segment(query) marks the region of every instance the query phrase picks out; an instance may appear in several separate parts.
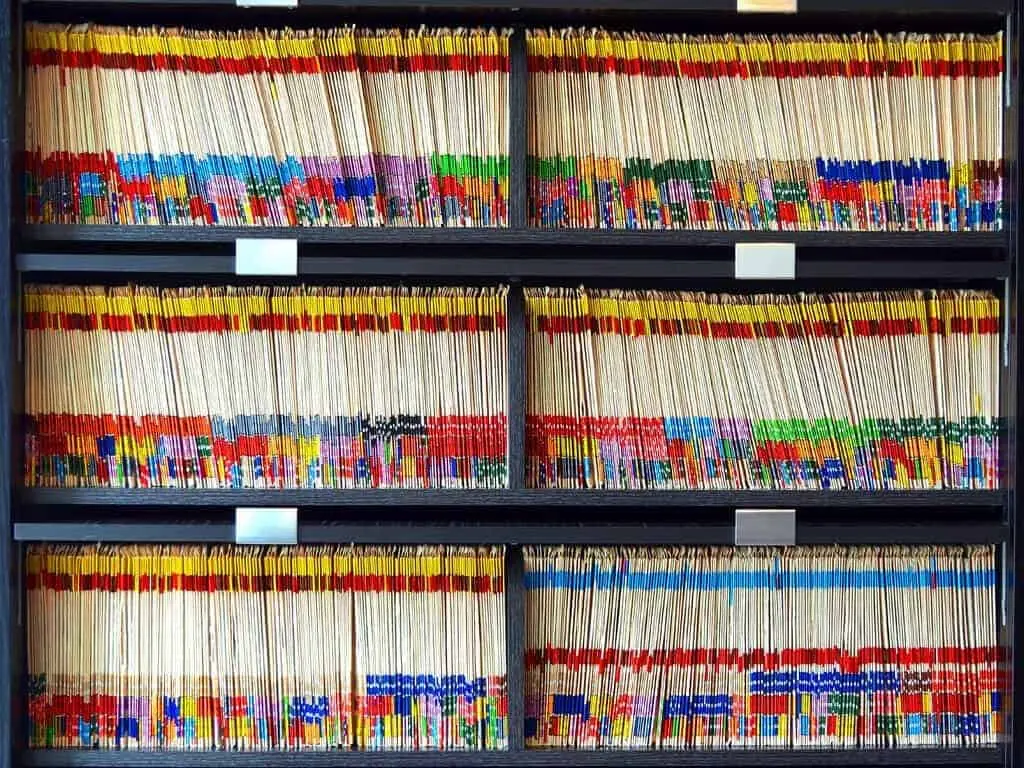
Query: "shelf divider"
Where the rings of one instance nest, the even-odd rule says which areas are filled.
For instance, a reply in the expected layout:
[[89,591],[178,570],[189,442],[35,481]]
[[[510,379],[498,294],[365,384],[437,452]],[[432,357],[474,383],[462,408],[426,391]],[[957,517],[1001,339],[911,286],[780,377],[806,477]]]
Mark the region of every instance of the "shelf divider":
[[[234,243],[239,238],[285,238],[298,240],[299,244],[377,245],[438,243],[443,245],[630,246],[641,248],[690,246],[733,248],[737,242],[794,242],[798,248],[805,247],[846,249],[857,248],[997,249],[1006,250],[1009,246],[1008,231],[954,233],[950,232],[759,231],[661,230],[552,229],[525,227],[527,179],[513,177],[510,181],[512,226],[506,228],[348,227],[260,227],[27,224],[17,227],[22,250],[38,250],[41,243],[143,243],[155,245]],[[519,125],[512,138],[521,131],[525,143],[525,125]],[[526,162],[524,144],[521,149],[523,166]],[[510,151],[519,152],[514,144]]]
[[521,490],[525,488],[526,476],[526,444],[527,342],[527,331],[523,290],[521,285],[513,285],[510,289],[507,306],[508,369],[508,396],[506,420],[508,432],[508,446],[507,461],[508,485],[510,490]]
[[[707,523],[627,524],[623,523],[571,524],[461,523],[457,524],[425,523],[384,524],[351,522],[302,522],[300,517],[298,536],[299,544],[338,544],[347,543],[391,545],[503,545],[653,546],[664,545],[691,546],[731,546],[735,540],[732,518],[724,515],[720,521]],[[15,522],[14,539],[21,542],[166,543],[230,544],[236,541],[233,523],[196,521],[127,522],[98,520],[67,522]],[[946,544],[950,545],[995,544],[1007,540],[1010,528],[1002,523],[945,522],[933,524],[820,524],[810,521],[797,523],[796,544],[821,545]]]
[[[735,281],[733,258],[710,259],[705,257],[676,259],[532,257],[510,253],[502,258],[493,250],[465,256],[439,253],[413,256],[396,246],[394,253],[369,255],[299,256],[298,275],[343,276],[353,278],[388,277],[434,278],[439,281],[468,278],[497,281],[518,281],[612,279],[656,281],[678,279],[709,279]],[[16,270],[22,273],[56,273],[60,275],[92,273],[191,275],[235,275],[234,256],[226,253],[72,253],[32,251],[16,254]],[[797,255],[796,279],[835,280],[918,280],[925,274],[929,284],[944,281],[975,281],[1004,279],[1010,274],[1011,264],[1004,260],[954,260],[948,261],[827,259],[802,261]],[[251,281],[261,278],[238,278]]]
[[508,663],[506,674],[508,702],[508,747],[514,753],[525,749],[525,709],[526,687],[525,671],[526,645],[525,583],[523,551],[521,547],[513,546],[506,549],[505,566],[505,583],[506,647]]

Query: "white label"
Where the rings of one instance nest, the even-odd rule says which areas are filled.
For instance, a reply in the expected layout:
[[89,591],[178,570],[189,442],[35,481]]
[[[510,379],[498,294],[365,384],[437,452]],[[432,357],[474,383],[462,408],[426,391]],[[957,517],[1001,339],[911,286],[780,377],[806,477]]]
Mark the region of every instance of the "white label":
[[295,276],[297,272],[297,241],[293,239],[237,239],[236,244],[236,263],[235,270],[237,275],[246,275],[261,276],[266,275]]
[[737,0],[737,13],[797,13],[797,0]]
[[265,8],[269,7],[286,8],[296,8],[299,0],[236,0],[236,7],[254,7]]
[[235,543],[255,545],[297,545],[297,508],[241,507],[236,509]]
[[735,546],[791,546],[795,544],[796,523],[795,509],[737,509],[735,521]]
[[795,243],[737,243],[735,247],[735,279],[772,280],[791,280],[795,278]]

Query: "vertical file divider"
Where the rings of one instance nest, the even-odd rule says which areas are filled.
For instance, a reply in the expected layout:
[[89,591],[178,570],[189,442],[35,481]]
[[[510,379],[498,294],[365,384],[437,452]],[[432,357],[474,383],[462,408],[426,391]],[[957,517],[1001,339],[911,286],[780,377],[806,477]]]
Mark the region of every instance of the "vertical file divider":
[[[525,750],[525,590],[522,547],[508,543],[505,560],[506,637],[507,661],[506,678],[508,705],[508,745],[511,752],[519,752]],[[507,468],[509,490],[520,490],[525,487],[526,379],[526,320],[522,285],[514,284],[510,286],[507,311],[508,343],[508,406],[507,423],[508,445]],[[525,29],[519,26],[510,40],[509,122],[509,169],[510,181],[509,228],[520,230],[527,228],[528,182],[527,139],[528,109],[527,98],[528,77]]]
[[528,80],[527,53],[524,27],[517,27],[510,41],[509,118],[509,167],[510,183],[509,228],[521,230],[527,228],[528,185],[527,132],[528,118]]
[[509,290],[506,321],[508,330],[508,411],[507,418],[508,452],[507,461],[508,489],[521,490],[525,488],[526,470],[525,466],[526,400],[526,355],[527,333],[523,290],[521,285],[512,285]]
[[[524,730],[525,718],[525,623],[524,601],[525,587],[522,548],[510,542],[506,547],[505,567],[506,631],[507,657],[506,679],[508,700],[508,744],[511,751],[519,751],[525,748]],[[507,318],[509,352],[508,357],[508,449],[507,464],[509,489],[522,491],[525,487],[526,377],[526,321],[522,285],[512,285],[509,292]]]
[[524,727],[525,720],[525,582],[523,553],[521,546],[509,544],[506,549],[505,563],[506,639],[506,650],[507,664],[506,677],[508,708],[507,716],[508,728],[508,747],[511,752],[523,751],[525,747]]

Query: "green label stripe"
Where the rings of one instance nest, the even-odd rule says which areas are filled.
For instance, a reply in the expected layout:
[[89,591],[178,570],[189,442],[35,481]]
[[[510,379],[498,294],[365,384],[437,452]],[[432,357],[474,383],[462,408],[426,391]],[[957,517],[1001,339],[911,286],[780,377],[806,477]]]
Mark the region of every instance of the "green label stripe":
[[510,163],[508,155],[494,156],[485,156],[465,155],[461,156],[434,154],[430,157],[430,166],[432,175],[439,177],[476,178],[481,180],[508,179]]

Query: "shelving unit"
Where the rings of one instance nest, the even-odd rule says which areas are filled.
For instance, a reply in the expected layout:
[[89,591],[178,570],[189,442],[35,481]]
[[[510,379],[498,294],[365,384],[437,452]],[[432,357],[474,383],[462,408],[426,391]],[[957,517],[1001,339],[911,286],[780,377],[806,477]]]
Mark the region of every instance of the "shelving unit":
[[[660,17],[735,20],[736,0],[299,0],[298,11],[235,8],[236,0],[10,0],[0,18],[0,171],[0,360],[6,366],[0,387],[0,460],[0,510],[0,572],[12,574],[10,589],[0,591],[0,767],[67,768],[149,766],[598,766],[1024,766],[1024,716],[1013,720],[1010,742],[997,749],[934,749],[881,751],[580,752],[523,750],[523,601],[521,544],[732,544],[736,508],[792,508],[797,510],[797,544],[1000,544],[1005,643],[1011,650],[1014,677],[1024,680],[1024,622],[1013,618],[1024,606],[1024,591],[1014,589],[1012,574],[1024,572],[1024,542],[1020,542],[1016,488],[1022,477],[1016,453],[1022,303],[1019,281],[1020,168],[1016,157],[1024,92],[1018,79],[1020,0],[801,0],[796,20],[810,14],[824,31],[833,18],[848,26],[862,17],[889,18],[894,26],[913,27],[916,19],[975,18],[1008,31],[1008,76],[1012,87],[1004,124],[1008,229],[993,233],[930,233],[634,231],[537,230],[526,227],[526,59],[521,31],[514,42],[510,87],[512,196],[508,229],[283,229],[19,225],[20,176],[16,167],[24,108],[19,87],[21,21],[38,13],[130,15],[212,13],[236,26],[259,25],[264,11],[299,27],[307,9],[338,22],[358,21],[362,12],[407,14],[414,24],[440,13],[447,19],[500,14],[501,23],[523,28],[555,18],[650,29]],[[237,238],[280,238],[298,240],[298,279],[315,275],[341,281],[426,279],[451,282],[506,281],[514,285],[509,304],[509,490],[143,490],[19,488],[20,325],[17,294],[22,281],[77,282],[82,280],[193,281],[197,275],[235,279],[233,245]],[[23,749],[20,674],[24,660],[19,548],[26,542],[233,542],[230,514],[236,506],[297,506],[300,543],[506,544],[510,751],[506,753],[144,753]],[[1005,491],[828,492],[820,491],[553,491],[525,489],[525,335],[520,284],[622,282],[638,287],[677,282],[752,291],[762,284],[735,281],[733,246],[752,242],[788,242],[796,245],[796,281],[782,287],[840,289],[878,283],[912,286],[983,285],[1006,295],[1006,350],[1002,392],[1008,425]],[[1013,690],[1011,710],[1024,711],[1024,684]],[[773,26],[784,29],[789,17],[772,19]]]

